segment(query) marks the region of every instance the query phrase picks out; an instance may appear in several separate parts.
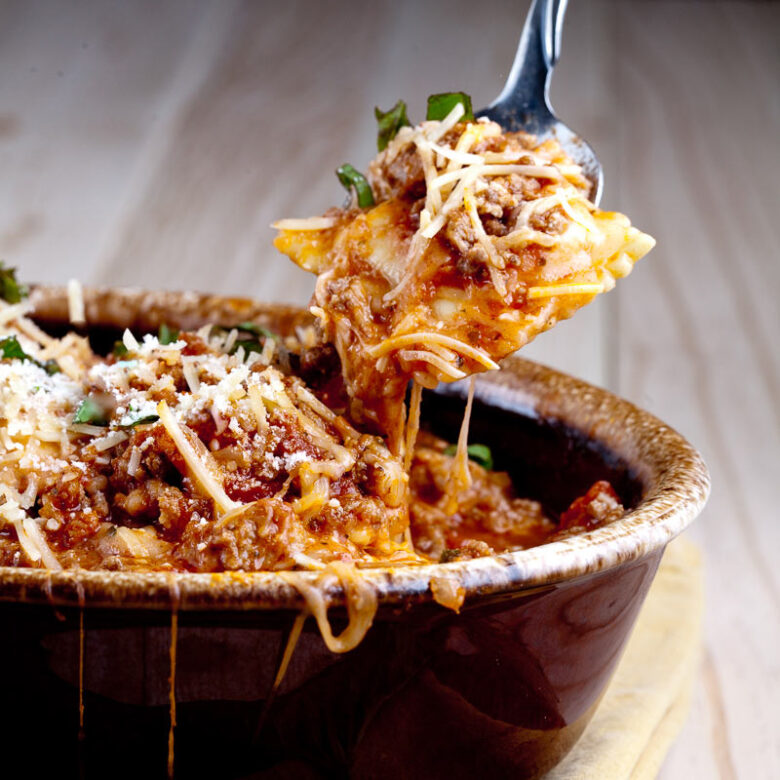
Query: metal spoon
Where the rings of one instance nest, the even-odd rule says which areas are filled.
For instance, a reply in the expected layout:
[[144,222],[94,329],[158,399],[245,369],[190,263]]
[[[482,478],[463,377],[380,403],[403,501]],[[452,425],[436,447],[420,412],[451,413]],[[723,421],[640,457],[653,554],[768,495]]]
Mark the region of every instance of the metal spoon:
[[589,198],[595,205],[599,203],[603,187],[603,175],[602,168],[592,148],[554,115],[549,98],[549,85],[553,69],[559,58],[561,43],[561,35],[567,0],[533,0],[527,16],[511,71],[502,92],[488,107],[476,114],[495,121],[508,131],[521,130],[532,134],[543,140],[551,137],[557,139],[566,153],[582,168],[584,174],[591,184]]

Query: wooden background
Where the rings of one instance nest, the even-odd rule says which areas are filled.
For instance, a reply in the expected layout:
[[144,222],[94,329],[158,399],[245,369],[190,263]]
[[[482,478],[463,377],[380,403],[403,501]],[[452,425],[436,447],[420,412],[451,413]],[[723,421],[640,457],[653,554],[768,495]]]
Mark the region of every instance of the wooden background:
[[[373,108],[406,98],[412,118],[421,118],[427,93],[462,88],[483,106],[498,92],[512,58],[527,2],[351,2],[99,2],[2,0],[0,14],[0,254],[28,279],[198,289],[305,303],[313,281],[274,252],[268,225],[275,217],[315,215],[343,197],[332,170],[346,160],[362,168],[374,150]],[[715,482],[711,502],[689,535],[704,549],[708,580],[704,659],[691,717],[663,767],[662,778],[780,778],[780,577],[779,456],[780,214],[778,210],[780,111],[780,5],[771,3],[571,0],[552,97],[560,115],[594,145],[606,168],[604,206],[624,211],[658,239],[658,247],[617,290],[531,345],[526,354],[619,392],[670,422],[702,450]]]

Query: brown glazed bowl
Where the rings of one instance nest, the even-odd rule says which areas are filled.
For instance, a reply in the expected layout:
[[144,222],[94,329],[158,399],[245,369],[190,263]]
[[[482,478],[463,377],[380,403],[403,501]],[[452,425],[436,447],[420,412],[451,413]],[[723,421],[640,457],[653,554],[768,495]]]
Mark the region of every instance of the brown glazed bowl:
[[[498,373],[479,378],[470,438],[492,446],[497,468],[511,472],[519,494],[535,498],[557,513],[599,478],[610,480],[630,512],[609,526],[537,548],[459,563],[366,571],[379,596],[380,610],[363,643],[347,654],[328,652],[312,619],[307,623],[276,696],[269,695],[291,627],[303,604],[295,588],[274,574],[145,574],[0,568],[0,697],[6,722],[0,731],[3,770],[64,777],[165,777],[167,767],[172,606],[177,605],[175,770],[177,777],[254,778],[509,778],[536,777],[557,763],[577,740],[591,716],[618,661],[667,543],[693,520],[706,501],[710,484],[702,459],[686,441],[654,417],[607,392],[533,363],[514,358]],[[300,310],[212,296],[108,290],[85,290],[89,334],[96,348],[108,348],[123,328],[153,332],[161,322],[188,329],[209,321],[231,325],[251,318],[287,332],[308,317]],[[423,418],[431,429],[454,440],[464,408],[461,389],[451,386],[424,399]],[[52,333],[66,328],[68,306],[62,289],[36,288],[32,296],[37,321]],[[468,593],[459,615],[433,601],[431,583],[443,579],[460,582]],[[344,624],[343,592],[336,586],[328,593],[334,629]],[[79,736],[79,619],[83,619],[83,733]]]

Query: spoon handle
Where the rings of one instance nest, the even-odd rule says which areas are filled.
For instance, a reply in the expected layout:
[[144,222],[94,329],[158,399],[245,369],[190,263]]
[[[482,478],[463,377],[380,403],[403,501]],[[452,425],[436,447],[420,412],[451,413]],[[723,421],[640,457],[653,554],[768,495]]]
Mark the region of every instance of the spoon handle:
[[562,27],[568,0],[533,0],[527,16],[514,61],[507,80],[501,93],[482,114],[490,117],[507,129],[522,129],[539,135],[555,121],[549,101],[548,91],[551,74],[560,54]]

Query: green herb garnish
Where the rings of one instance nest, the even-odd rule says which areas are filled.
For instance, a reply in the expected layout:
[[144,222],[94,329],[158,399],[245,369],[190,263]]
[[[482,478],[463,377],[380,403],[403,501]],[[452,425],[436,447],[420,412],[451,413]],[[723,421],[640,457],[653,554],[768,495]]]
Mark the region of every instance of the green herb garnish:
[[118,340],[114,342],[112,353],[115,357],[123,357],[127,355],[129,351],[123,341]]
[[385,112],[375,106],[375,114],[378,124],[377,149],[381,152],[389,145],[388,144],[396,135],[402,126],[411,126],[406,113],[407,108],[406,104],[403,100],[399,100],[389,111]]
[[15,336],[10,336],[0,340],[0,352],[3,359],[13,359],[26,360],[43,369],[50,375],[60,373],[61,369],[55,360],[51,359],[41,362],[27,354],[23,349]]
[[267,338],[277,342],[277,352],[286,351],[280,336],[272,331],[255,323],[247,321],[235,325],[213,325],[210,332],[210,338],[217,336],[226,336],[232,330],[237,330],[239,333],[228,353],[234,356],[240,347],[244,348],[246,358],[252,352],[262,353]]
[[447,117],[457,104],[460,103],[464,106],[464,113],[459,121],[463,122],[475,120],[470,96],[462,92],[452,92],[448,93],[441,93],[430,95],[428,99],[426,120],[442,120]]
[[0,349],[2,352],[2,357],[5,359],[13,359],[28,360],[31,362],[35,362],[23,349],[15,336],[10,336],[0,340]]
[[270,338],[275,340],[279,340],[279,336],[268,329],[264,327],[251,322],[243,322],[231,327],[243,332],[253,333],[258,336],[262,336],[265,338]]
[[161,345],[167,345],[175,342],[179,339],[180,332],[178,329],[172,328],[165,323],[159,325],[158,334],[158,340]]
[[151,424],[156,422],[159,420],[159,416],[156,414],[147,414],[149,415],[142,416],[135,419],[130,422],[120,426],[126,428],[131,428],[140,425]]
[[73,420],[73,424],[86,424],[100,426],[108,426],[108,421],[106,411],[98,402],[88,397],[83,400],[75,414]]
[[232,355],[236,353],[241,346],[244,350],[246,358],[251,352],[262,352],[264,348],[264,342],[260,342],[259,340],[250,338],[251,339],[236,339],[229,353]]
[[16,279],[16,269],[12,268],[6,268],[4,264],[0,261],[0,297],[9,303],[13,304],[18,303],[28,295],[28,288],[24,285],[18,283]]
[[371,188],[365,176],[349,164],[345,164],[336,169],[336,174],[341,184],[350,192],[354,188],[357,197],[358,207],[363,208],[373,206],[375,202]]
[[[487,470],[492,470],[494,465],[492,453],[488,446],[481,444],[472,444],[467,447],[467,453],[469,458]],[[446,447],[444,451],[444,455],[453,456],[457,454],[457,445],[453,444]]]
[[481,444],[471,444],[467,448],[468,457],[487,470],[492,470],[494,464],[491,450],[488,446]]

